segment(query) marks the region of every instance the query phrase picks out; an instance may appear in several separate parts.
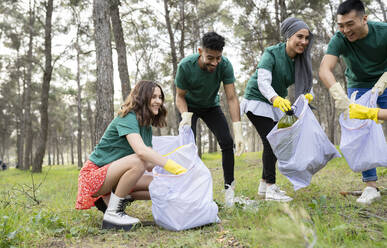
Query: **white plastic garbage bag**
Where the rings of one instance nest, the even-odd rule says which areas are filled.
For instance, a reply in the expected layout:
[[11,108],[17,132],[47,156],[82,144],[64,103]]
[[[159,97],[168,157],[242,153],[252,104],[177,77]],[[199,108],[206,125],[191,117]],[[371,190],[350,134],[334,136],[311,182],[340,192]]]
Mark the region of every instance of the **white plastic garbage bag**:
[[305,187],[309,185],[313,174],[314,174],[324,167],[329,160],[336,157],[340,157],[340,154],[334,146],[329,140],[325,133],[322,129],[310,108],[304,95],[300,95],[293,106],[295,110],[295,115],[299,118],[291,127],[278,129],[278,123],[267,136],[267,138],[278,160],[278,167],[280,172],[288,178],[293,185],[295,190]]
[[[344,156],[348,164],[353,171],[358,172],[367,170],[378,167],[387,167],[387,145],[381,124],[377,124],[372,120],[363,120],[344,118],[342,113],[339,119],[341,130],[341,136],[340,149]],[[378,93],[372,94],[371,89],[354,102],[369,107],[376,107]],[[356,91],[351,97],[353,102],[356,95]]]
[[212,223],[220,222],[218,215],[218,207],[213,200],[213,190],[211,173],[198,156],[193,133],[189,126],[184,126],[179,130],[180,134],[177,136],[171,136],[153,137],[153,148],[158,152],[167,156],[186,168],[188,172],[178,175],[173,175],[165,171],[162,167],[156,166],[153,170],[153,174],[154,178],[149,187],[149,190],[152,202],[152,211],[156,224],[170,230],[177,231],[196,227]]

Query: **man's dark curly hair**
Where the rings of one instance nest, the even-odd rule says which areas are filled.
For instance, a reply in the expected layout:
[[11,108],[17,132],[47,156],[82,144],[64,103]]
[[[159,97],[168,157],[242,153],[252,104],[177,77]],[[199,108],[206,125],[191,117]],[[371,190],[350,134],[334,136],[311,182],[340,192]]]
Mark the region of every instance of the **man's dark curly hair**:
[[204,34],[202,38],[201,45],[204,49],[205,48],[217,51],[222,51],[225,44],[225,38],[215,32],[208,32]]
[[363,2],[359,0],[348,0],[343,2],[342,2],[339,6],[337,10],[337,15],[343,15],[347,14],[353,10],[357,11],[357,15],[364,15],[365,13],[365,8]]

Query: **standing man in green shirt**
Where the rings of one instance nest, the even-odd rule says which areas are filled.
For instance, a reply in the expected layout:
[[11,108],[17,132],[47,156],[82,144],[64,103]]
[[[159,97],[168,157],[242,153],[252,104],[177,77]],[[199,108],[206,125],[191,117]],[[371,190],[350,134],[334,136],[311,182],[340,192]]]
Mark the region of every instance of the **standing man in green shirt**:
[[181,114],[182,119],[179,126],[190,125],[196,137],[196,126],[198,118],[202,119],[217,138],[222,152],[222,164],[224,176],[225,190],[225,200],[226,206],[232,206],[234,194],[234,144],[226,119],[219,105],[219,97],[218,92],[222,81],[224,88],[232,121],[236,148],[236,153],[238,156],[244,151],[244,145],[242,135],[242,128],[240,118],[239,102],[236,94],[234,85],[235,79],[232,65],[228,59],[222,55],[223,48],[225,44],[224,37],[214,32],[207,32],[202,38],[201,45],[198,49],[198,53],[185,57],[179,64],[175,79],[175,83],[177,91],[176,98],[177,107]]
[[[354,91],[358,91],[357,97],[359,97],[372,88],[373,93],[378,91],[379,95],[377,103],[382,108],[387,108],[387,91],[385,91],[387,84],[387,23],[375,22],[367,21],[367,17],[363,3],[359,0],[347,0],[340,4],[337,11],[337,20],[339,31],[330,40],[326,54],[321,62],[319,75],[324,85],[328,88],[331,95],[335,101],[335,106],[340,112],[347,111],[350,104],[350,100],[345,93],[341,85],[336,80],[333,73],[333,70],[337,64],[339,57],[342,56],[347,67],[345,73],[347,81],[347,94],[350,96]],[[357,200],[358,203],[369,204],[380,197],[380,193],[376,186],[377,177],[376,168],[362,172],[363,180],[367,185],[362,194]]]

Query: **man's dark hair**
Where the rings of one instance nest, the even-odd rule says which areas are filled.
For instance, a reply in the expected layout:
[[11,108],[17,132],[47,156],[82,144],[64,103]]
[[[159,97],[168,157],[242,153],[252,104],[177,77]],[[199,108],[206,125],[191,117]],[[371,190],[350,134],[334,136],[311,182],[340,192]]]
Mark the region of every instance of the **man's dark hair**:
[[346,0],[340,4],[337,10],[337,15],[343,15],[347,14],[353,10],[355,10],[356,11],[358,15],[363,15],[365,14],[365,10],[363,2],[359,0]]
[[204,34],[202,38],[201,45],[204,49],[205,48],[217,51],[222,51],[225,44],[225,40],[224,37],[221,36],[215,32],[208,32]]

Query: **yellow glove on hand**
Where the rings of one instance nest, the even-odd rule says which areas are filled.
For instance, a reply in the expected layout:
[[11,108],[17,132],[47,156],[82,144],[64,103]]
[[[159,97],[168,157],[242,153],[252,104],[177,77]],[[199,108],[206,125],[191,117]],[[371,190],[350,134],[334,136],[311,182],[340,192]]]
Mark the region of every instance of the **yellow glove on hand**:
[[341,112],[348,110],[348,108],[351,103],[349,98],[348,98],[340,84],[340,83],[337,82],[329,88],[329,91],[332,97],[334,98],[335,102],[335,108]]
[[384,72],[372,89],[372,93],[378,92],[379,95],[383,94],[383,93],[387,87],[387,72]]
[[164,166],[164,169],[169,172],[173,174],[178,175],[187,171],[187,169],[186,169],[174,161],[170,159],[169,158]]
[[239,120],[239,122],[233,122],[233,126],[234,138],[236,150],[236,156],[239,156],[244,152],[245,146],[243,139],[242,132],[242,124]]
[[373,120],[377,123],[379,123],[378,120],[378,113],[380,109],[378,108],[370,108],[357,104],[350,104],[349,107],[349,117],[352,119],[369,119]]
[[307,98],[309,105],[311,102],[314,98],[312,94],[308,93],[306,94],[305,95],[306,100]]
[[291,109],[291,105],[290,101],[279,96],[278,96],[274,99],[273,104],[273,106],[279,108],[284,112],[285,112]]
[[191,112],[183,112],[181,115],[182,119],[180,123],[179,124],[179,128],[185,125],[187,125],[191,126],[191,121],[193,113]]

